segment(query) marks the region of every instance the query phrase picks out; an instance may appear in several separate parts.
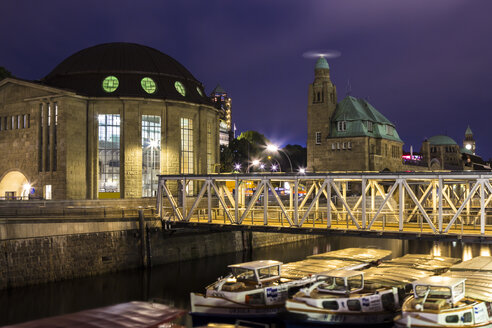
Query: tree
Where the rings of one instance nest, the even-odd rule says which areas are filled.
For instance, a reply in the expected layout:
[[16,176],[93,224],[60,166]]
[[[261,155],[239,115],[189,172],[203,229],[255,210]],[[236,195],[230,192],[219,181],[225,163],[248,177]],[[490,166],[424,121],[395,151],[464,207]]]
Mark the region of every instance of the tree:
[[4,67],[0,66],[0,80],[2,80],[7,77],[11,77],[12,76],[11,72],[5,69]]
[[284,172],[290,172],[290,164],[287,155],[291,159],[293,171],[296,172],[301,167],[306,167],[307,157],[306,148],[299,145],[288,145],[280,151],[273,153],[266,152],[266,147],[270,142],[264,135],[256,131],[247,131],[242,133],[237,139],[233,139],[228,146],[221,146],[220,155],[221,153],[221,172],[234,172],[236,164],[239,164],[242,172],[248,171],[253,172],[259,169],[251,166],[252,159],[258,159],[266,166],[265,170],[270,170],[273,165],[281,165],[276,169],[280,169]]

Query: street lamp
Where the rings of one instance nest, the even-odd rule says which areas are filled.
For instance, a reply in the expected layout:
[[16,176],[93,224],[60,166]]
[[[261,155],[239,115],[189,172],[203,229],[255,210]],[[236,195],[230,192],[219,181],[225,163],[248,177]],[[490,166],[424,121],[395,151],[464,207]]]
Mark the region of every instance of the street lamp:
[[234,169],[237,171],[240,171],[241,167],[241,164],[237,163],[234,165]]
[[271,152],[280,152],[284,153],[287,158],[289,162],[290,168],[290,172],[293,172],[293,169],[290,157],[289,156],[286,152],[277,146],[273,144],[269,144],[268,146],[267,144],[267,150]]
[[[264,165],[259,161],[261,160],[255,159],[251,162],[251,165],[248,165],[247,172],[248,174],[250,171],[251,166],[255,166]],[[264,166],[263,167],[264,169]]]

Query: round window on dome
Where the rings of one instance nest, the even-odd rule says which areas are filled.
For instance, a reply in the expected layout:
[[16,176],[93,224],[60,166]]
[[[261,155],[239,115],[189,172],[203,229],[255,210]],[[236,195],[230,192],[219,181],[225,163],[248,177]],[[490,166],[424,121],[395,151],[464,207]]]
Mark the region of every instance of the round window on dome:
[[203,97],[204,96],[202,90],[198,87],[196,87],[196,89],[199,95]]
[[118,88],[119,84],[119,80],[114,76],[107,76],[103,81],[102,86],[104,91],[108,92],[109,93],[113,92]]
[[184,86],[181,82],[177,81],[176,81],[174,85],[176,90],[183,96],[187,95],[186,94],[186,91]]
[[154,81],[150,78],[148,77],[144,77],[141,81],[141,85],[144,90],[145,91],[150,94],[154,93],[156,90],[156,85]]

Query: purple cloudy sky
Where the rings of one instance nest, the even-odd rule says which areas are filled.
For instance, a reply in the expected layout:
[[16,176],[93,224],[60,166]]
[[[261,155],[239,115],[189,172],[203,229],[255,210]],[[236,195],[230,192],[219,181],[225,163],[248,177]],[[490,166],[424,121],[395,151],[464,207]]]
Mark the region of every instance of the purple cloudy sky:
[[438,134],[447,134],[461,144],[468,123],[475,135],[478,154],[487,159],[492,157],[492,144],[490,129],[492,122],[492,0],[325,0],[185,1],[109,1],[40,1],[8,0],[0,2],[0,66],[4,66],[16,76],[27,79],[40,79],[66,57],[79,50],[100,43],[120,41],[141,43],[155,48],[174,57],[184,65],[201,81],[209,93],[218,82],[230,93],[233,106],[233,119],[239,131],[254,129],[280,144],[293,143],[305,144],[307,125],[306,121],[307,87],[312,81],[315,60],[301,57],[304,52],[315,49],[335,49],[343,53],[341,57],[330,60],[332,81],[338,86],[339,101],[346,93],[348,80],[351,84],[353,96],[366,98],[395,124],[407,151],[412,144],[417,151],[423,139]]

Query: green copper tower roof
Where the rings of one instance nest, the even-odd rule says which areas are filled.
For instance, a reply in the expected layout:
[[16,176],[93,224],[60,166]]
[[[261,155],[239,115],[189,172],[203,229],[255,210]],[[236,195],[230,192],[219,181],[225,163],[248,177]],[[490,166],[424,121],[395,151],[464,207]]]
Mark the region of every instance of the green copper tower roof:
[[473,135],[473,134],[469,125],[468,126],[465,132],[465,135]]
[[218,83],[217,85],[212,92],[212,93],[217,94],[217,93],[220,94],[225,94],[226,92]]
[[[402,142],[395,128],[394,124],[390,121],[376,109],[364,99],[358,99],[351,96],[348,96],[338,103],[334,114],[331,120],[330,137],[351,137],[366,136],[376,138],[382,138]],[[338,122],[345,122],[345,130],[342,131],[338,130]]]
[[319,57],[316,63],[315,69],[329,69],[329,65],[325,57],[321,56],[322,57]]
[[442,135],[437,135],[429,138],[428,141],[430,145],[457,145],[457,144],[453,139],[448,136]]

